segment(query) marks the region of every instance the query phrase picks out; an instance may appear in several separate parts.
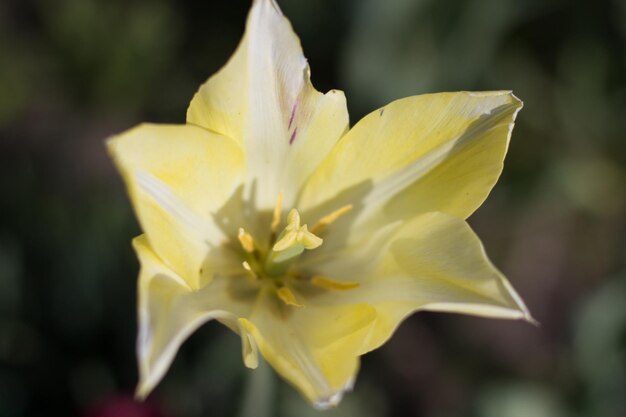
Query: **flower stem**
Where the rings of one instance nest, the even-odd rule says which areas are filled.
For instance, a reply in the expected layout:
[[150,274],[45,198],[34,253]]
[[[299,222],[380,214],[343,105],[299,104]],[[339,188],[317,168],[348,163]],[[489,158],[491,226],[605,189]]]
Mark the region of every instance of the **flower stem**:
[[275,377],[269,365],[259,356],[259,364],[256,370],[248,370],[248,377],[244,391],[242,405],[239,412],[238,417],[271,417],[275,415]]

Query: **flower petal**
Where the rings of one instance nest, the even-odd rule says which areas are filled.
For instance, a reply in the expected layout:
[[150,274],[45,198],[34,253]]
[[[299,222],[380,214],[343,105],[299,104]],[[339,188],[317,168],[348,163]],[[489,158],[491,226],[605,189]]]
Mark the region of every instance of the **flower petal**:
[[350,291],[328,292],[318,299],[318,303],[331,305],[368,303],[377,309],[377,319],[366,349],[362,353],[376,348],[386,341],[404,318],[413,312],[419,310],[442,311],[468,314],[486,317],[533,320],[523,302],[507,280],[490,262],[479,239],[462,219],[442,213],[421,214],[405,225],[399,225],[394,233],[390,234],[385,243],[378,247],[378,256],[372,253],[371,247],[365,244],[337,253],[333,259],[328,259],[313,272],[329,276],[342,281],[359,281],[361,286]]
[[515,117],[523,104],[508,91],[478,93],[464,92],[420,95],[395,101],[363,118],[341,140],[307,183],[298,207],[315,218],[324,213],[314,211],[315,206],[329,211],[328,202],[338,200],[330,209],[343,204],[353,204],[357,209],[346,215],[365,217],[373,212],[385,218],[384,223],[400,219],[406,220],[419,213],[434,211],[446,212],[462,218],[468,217],[484,200],[500,175]]
[[304,307],[298,308],[287,306],[277,301],[271,293],[265,292],[261,297],[257,306],[249,319],[240,320],[243,326],[254,338],[262,354],[277,372],[302,392],[305,397],[318,408],[328,408],[338,404],[344,392],[351,389],[359,366],[358,353],[364,348],[375,317],[374,309],[365,304],[357,305],[318,306],[310,300],[305,301]]
[[244,173],[243,155],[236,143],[229,139],[195,126],[185,125],[153,125],[143,124],[109,140],[108,146],[125,180],[135,210],[151,246],[163,261],[193,287],[198,287],[200,278],[199,272],[211,247],[218,247],[222,242],[224,233],[214,216],[233,194]]
[[238,323],[237,318],[249,314],[249,303],[240,302],[229,296],[228,285],[233,278],[218,277],[199,291],[193,291],[181,277],[162,263],[150,247],[146,238],[143,234],[132,241],[141,263],[141,269],[138,286],[139,306],[139,332],[137,342],[137,352],[139,364],[140,381],[137,388],[136,395],[141,398],[146,397],[164,375],[174,358],[178,349],[187,337],[203,324],[212,319],[217,319],[241,335],[244,362],[251,367],[255,367],[257,362],[255,346],[249,334]]
[[263,209],[272,208],[279,192],[285,192],[285,206],[290,207],[300,186],[328,153],[334,144],[345,132],[348,126],[348,117],[344,94],[336,89],[324,94],[315,90],[310,81],[310,71],[298,38],[289,22],[283,15],[274,0],[255,0],[247,20],[246,32],[237,50],[226,66],[208,80],[198,91],[191,102],[187,114],[187,121],[232,138],[240,142],[246,150],[249,183],[256,186],[257,207]]

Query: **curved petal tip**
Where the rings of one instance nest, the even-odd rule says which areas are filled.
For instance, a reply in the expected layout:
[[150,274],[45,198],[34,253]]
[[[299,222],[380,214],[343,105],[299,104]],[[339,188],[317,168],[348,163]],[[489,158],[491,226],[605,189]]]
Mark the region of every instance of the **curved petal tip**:
[[351,378],[344,386],[341,390],[327,397],[316,400],[313,405],[316,409],[321,411],[326,410],[337,407],[343,398],[344,394],[353,390],[355,381],[355,378]]

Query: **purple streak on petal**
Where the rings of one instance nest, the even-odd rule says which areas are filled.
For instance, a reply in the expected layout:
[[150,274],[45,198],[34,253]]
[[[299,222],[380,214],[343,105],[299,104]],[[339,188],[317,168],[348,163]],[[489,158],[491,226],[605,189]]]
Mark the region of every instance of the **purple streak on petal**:
[[297,107],[297,102],[293,105],[292,109],[288,125],[288,129],[290,129],[292,125],[294,118]]
[[289,145],[292,145],[296,136],[297,132],[297,127],[295,127],[293,132],[292,133],[289,141]]

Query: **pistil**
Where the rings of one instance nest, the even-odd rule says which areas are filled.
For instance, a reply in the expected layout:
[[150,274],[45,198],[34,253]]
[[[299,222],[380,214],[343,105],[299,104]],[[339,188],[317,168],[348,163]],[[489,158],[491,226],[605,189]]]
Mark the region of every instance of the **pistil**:
[[269,253],[266,260],[265,268],[269,275],[277,275],[285,272],[288,266],[303,253],[305,249],[310,250],[317,248],[323,243],[323,240],[308,230],[308,225],[301,225],[300,215],[296,209],[292,209],[287,218],[287,225],[281,233]]

